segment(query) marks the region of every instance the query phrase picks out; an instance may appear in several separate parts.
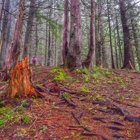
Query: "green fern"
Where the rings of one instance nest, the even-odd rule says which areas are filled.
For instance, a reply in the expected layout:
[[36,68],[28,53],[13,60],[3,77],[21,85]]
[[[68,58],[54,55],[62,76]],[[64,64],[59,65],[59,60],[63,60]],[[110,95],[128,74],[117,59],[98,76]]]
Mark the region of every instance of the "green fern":
[[65,79],[69,81],[74,81],[73,77],[69,76],[65,76]]
[[100,68],[96,67],[93,69],[93,73],[97,73],[99,69]]
[[87,77],[86,76],[85,82],[88,83],[89,82],[89,78]]
[[89,74],[89,70],[85,67],[82,69],[82,73],[88,75]]
[[58,73],[58,74],[54,76],[54,80],[57,81],[61,81],[65,80],[65,75],[63,73],[59,72]]
[[91,91],[85,87],[82,87],[80,91],[83,92],[87,92],[87,93]]
[[95,72],[93,75],[94,80],[95,78],[96,80],[98,76]]
[[65,72],[62,68],[59,68],[57,67],[53,69],[52,72],[53,73],[55,73],[54,78],[55,81],[61,81],[65,80],[66,73]]
[[82,73],[82,69],[76,69],[75,72],[80,73]]
[[82,69],[76,69],[75,71],[78,73],[82,73],[88,75],[89,74],[89,70],[85,67]]
[[61,96],[61,98],[68,99],[70,95],[69,94],[65,92],[65,94],[64,92]]

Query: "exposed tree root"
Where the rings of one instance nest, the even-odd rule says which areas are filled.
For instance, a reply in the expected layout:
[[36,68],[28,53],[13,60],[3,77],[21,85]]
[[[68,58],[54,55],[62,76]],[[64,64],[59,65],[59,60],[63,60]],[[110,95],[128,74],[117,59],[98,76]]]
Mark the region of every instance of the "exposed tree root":
[[117,138],[125,138],[125,136],[120,134],[112,134],[112,137]]
[[131,63],[131,61],[129,61],[129,62],[131,69],[135,70],[135,69]]
[[128,63],[127,61],[121,69],[128,69],[135,70],[135,69],[132,64],[131,61],[128,61]]
[[131,121],[140,122],[140,117],[128,116],[127,117],[126,115],[125,120]]

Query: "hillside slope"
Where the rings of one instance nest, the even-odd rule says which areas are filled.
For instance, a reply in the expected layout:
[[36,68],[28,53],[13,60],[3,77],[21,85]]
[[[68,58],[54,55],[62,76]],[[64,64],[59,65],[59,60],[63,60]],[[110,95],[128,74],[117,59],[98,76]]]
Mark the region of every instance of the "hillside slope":
[[[87,69],[71,71],[67,69],[36,66],[32,68],[33,70],[32,80],[38,91],[45,96],[43,99],[35,99],[34,97],[21,99],[15,98],[17,99],[10,100],[6,99],[6,100],[1,99],[0,108],[0,140],[6,140],[10,139],[19,140],[112,140],[116,139],[133,140],[140,140],[140,73],[135,71],[117,70],[111,70],[97,67],[92,70],[88,71]],[[7,83],[0,82],[0,95],[6,88]]]

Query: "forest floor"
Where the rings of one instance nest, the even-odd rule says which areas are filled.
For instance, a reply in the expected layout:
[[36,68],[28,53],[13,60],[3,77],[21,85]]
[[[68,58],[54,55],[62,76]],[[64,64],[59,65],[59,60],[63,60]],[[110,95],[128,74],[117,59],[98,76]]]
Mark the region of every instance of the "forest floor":
[[[38,90],[45,97],[41,99],[35,99],[35,97],[20,99],[17,98],[12,100],[5,99],[0,101],[0,140],[122,140],[140,140],[140,72],[135,71],[119,70],[115,70],[105,69],[101,67],[96,67],[92,70],[88,71],[87,69],[71,71],[67,69],[47,67],[37,66],[33,67],[32,81]],[[0,82],[0,94],[2,95],[5,90],[7,86],[7,82]]]

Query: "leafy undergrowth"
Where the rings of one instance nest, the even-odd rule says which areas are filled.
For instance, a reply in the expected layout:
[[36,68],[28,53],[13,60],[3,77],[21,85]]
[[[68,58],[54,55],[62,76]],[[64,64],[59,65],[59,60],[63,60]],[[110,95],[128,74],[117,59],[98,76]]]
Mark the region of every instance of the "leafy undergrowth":
[[[11,100],[6,99],[0,101],[0,140],[72,140],[116,140],[120,139],[129,140],[140,140],[140,73],[135,71],[117,70],[113,70],[105,69],[101,67],[96,67],[92,70],[88,70],[84,68],[82,71],[78,69],[72,72],[67,69],[36,66],[32,68],[33,70],[32,80],[37,89],[46,97],[42,99],[29,98],[19,99],[18,98]],[[0,95],[6,89],[7,83],[0,82]]]

